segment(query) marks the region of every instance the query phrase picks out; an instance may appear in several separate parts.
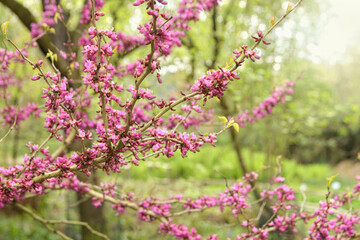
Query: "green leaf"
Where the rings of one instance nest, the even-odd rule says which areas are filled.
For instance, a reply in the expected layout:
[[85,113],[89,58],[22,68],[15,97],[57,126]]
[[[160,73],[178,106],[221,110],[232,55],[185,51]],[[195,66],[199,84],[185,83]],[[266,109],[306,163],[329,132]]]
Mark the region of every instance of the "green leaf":
[[234,123],[234,119],[232,117],[226,124],[226,128],[228,128],[232,127]]
[[46,53],[46,58],[50,58],[51,62],[54,63],[54,61],[57,61],[57,54],[55,54],[50,50],[49,49],[47,55]]
[[233,125],[233,129],[234,128],[236,132],[239,132],[239,127],[238,123],[234,123]]
[[43,27],[45,31],[48,31],[50,27],[48,27],[50,26],[45,23],[44,22],[41,26]]
[[218,117],[222,122],[227,123],[228,122],[227,118],[224,116],[220,116]]
[[334,178],[338,176],[340,174],[337,174],[328,178],[327,179],[327,187],[329,187]]
[[276,17],[272,17],[270,20],[270,26],[273,26],[276,22]]
[[6,31],[7,28],[10,22],[8,21],[4,22],[1,26],[1,28],[5,37],[7,36]]
[[56,24],[58,23],[58,19],[60,19],[60,15],[57,11],[54,16],[54,20]]
[[49,49],[47,55],[46,53],[46,58],[50,58],[53,54],[54,53],[50,50]]
[[234,123],[234,119],[232,118],[228,121],[228,125],[229,127],[233,125]]
[[293,4],[291,3],[289,3],[286,10],[286,14],[290,13],[291,12],[293,8]]

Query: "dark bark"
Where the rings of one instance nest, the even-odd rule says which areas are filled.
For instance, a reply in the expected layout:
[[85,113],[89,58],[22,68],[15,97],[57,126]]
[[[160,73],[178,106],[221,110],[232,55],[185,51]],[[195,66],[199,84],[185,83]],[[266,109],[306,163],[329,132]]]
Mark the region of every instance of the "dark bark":
[[218,32],[217,27],[218,29],[217,22],[217,13],[218,9],[216,8],[213,9],[212,20],[212,33],[214,41],[213,54],[212,58],[211,63],[208,67],[210,69],[214,69],[219,55],[220,41],[220,39],[218,35]]

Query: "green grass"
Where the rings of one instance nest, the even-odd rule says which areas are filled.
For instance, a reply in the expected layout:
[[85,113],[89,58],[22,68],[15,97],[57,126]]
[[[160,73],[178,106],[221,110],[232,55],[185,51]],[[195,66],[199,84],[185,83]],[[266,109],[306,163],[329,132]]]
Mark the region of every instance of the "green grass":
[[[234,151],[231,146],[222,146],[218,147],[204,146],[199,153],[189,153],[186,158],[182,158],[178,152],[174,157],[169,159],[162,157],[150,159],[142,163],[137,167],[132,166],[127,172],[128,176],[137,179],[147,180],[151,178],[192,179],[196,179],[200,180],[207,179],[224,179],[224,175],[228,179],[240,179],[243,175],[241,170]],[[281,159],[282,171],[282,175],[286,178],[289,183],[297,185],[304,183],[311,185],[318,185],[323,183],[326,188],[326,178],[333,175],[331,167],[326,164],[315,164],[301,165],[292,160],[285,159]],[[274,156],[270,163],[266,161],[266,157],[263,153],[257,152],[252,153],[247,149],[243,149],[243,156],[246,162],[247,166],[250,166],[252,170],[259,170],[260,178],[265,179],[275,174],[277,166]]]

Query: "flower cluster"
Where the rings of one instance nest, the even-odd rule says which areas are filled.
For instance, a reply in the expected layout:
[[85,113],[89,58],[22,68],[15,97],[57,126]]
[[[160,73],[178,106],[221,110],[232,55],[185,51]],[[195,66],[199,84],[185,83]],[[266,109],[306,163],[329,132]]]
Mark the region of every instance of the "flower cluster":
[[240,240],[247,239],[269,239],[269,233],[275,231],[281,234],[288,232],[297,232],[296,226],[299,221],[308,222],[313,222],[310,228],[309,239],[350,239],[357,235],[355,228],[360,225],[360,219],[355,211],[347,214],[339,213],[335,214],[337,209],[346,203],[350,203],[359,197],[358,193],[350,196],[346,194],[340,197],[335,195],[332,199],[329,198],[330,192],[326,195],[326,202],[321,202],[319,208],[315,210],[313,214],[309,214],[305,212],[299,211],[295,203],[296,199],[292,188],[284,184],[284,178],[278,177],[269,181],[271,189],[264,189],[260,200],[267,201],[274,214],[268,220],[264,226],[259,227],[256,220],[249,218],[245,210],[251,206],[249,193],[254,190],[252,186],[257,180],[258,174],[253,172],[247,174],[241,181],[228,188],[217,196],[200,196],[195,199],[186,199],[181,195],[173,196],[163,200],[148,197],[134,205],[135,199],[133,193],[128,193],[124,196],[117,198],[116,189],[112,184],[110,188],[104,186],[101,193],[90,193],[90,195],[105,196],[101,198],[93,197],[94,204],[102,204],[105,199],[115,203],[113,207],[117,215],[124,213],[126,208],[132,208],[138,212],[139,219],[146,221],[160,220],[159,233],[176,237],[178,239],[222,239],[216,234],[212,234],[208,237],[204,237],[195,229],[182,224],[178,224],[174,222],[174,217],[184,214],[193,214],[196,212],[218,207],[222,212],[226,208],[231,208],[233,215],[236,219],[245,219],[240,223],[245,232],[232,239]]
[[295,82],[291,81],[287,81],[282,88],[275,89],[272,94],[256,107],[251,111],[253,112],[245,111],[241,112],[236,116],[235,120],[241,127],[245,127],[247,123],[254,123],[272,113],[273,108],[277,106],[280,103],[284,104],[286,99],[286,96],[294,94],[293,93],[293,89],[295,86]]
[[[350,198],[348,194],[341,196],[336,195],[332,198],[330,198],[330,191],[328,187],[328,192],[326,196],[326,201],[319,201],[319,208],[314,211],[315,212],[308,217],[315,220],[313,222],[309,229],[309,238],[306,238],[306,240],[315,239],[351,239],[355,237],[356,231],[356,225],[360,225],[360,218],[358,215],[358,211],[343,213],[337,212],[337,209],[341,208],[346,204],[351,204],[354,199],[358,199],[358,196],[351,196]],[[357,193],[356,190],[357,186],[355,186],[353,193]]]
[[58,7],[55,0],[45,0],[44,5],[44,11],[42,14],[42,21],[38,23],[32,23],[31,26],[31,38],[35,38],[41,35],[44,31],[44,30],[48,31],[50,27],[54,26],[56,23],[54,18],[56,13],[61,14],[62,14],[62,8],[58,8]]
[[[165,126],[169,129],[173,129],[180,124],[186,129],[190,128],[188,127],[193,127],[198,128],[204,123],[210,122],[212,120],[214,111],[212,110],[207,110],[203,109],[197,105],[196,106],[195,102],[191,102],[191,104],[189,105],[182,105],[180,109],[181,110],[185,113],[187,113],[186,115],[182,114],[172,114],[170,118],[169,119],[169,123]],[[197,114],[194,116],[192,115]]]
[[209,71],[208,70],[207,75],[202,75],[200,79],[195,82],[191,89],[194,92],[198,92],[202,94],[206,97],[211,98],[216,97],[221,98],[223,95],[227,87],[227,84],[234,79],[239,79],[235,72],[231,72],[230,70],[220,68],[220,70],[214,71]]
[[32,113],[35,118],[40,118],[41,109],[35,104],[33,103],[28,103],[26,107],[17,109],[13,106],[6,107],[0,110],[1,115],[2,119],[2,124],[5,125],[11,126],[15,123],[16,128],[22,120],[23,121],[28,118]]

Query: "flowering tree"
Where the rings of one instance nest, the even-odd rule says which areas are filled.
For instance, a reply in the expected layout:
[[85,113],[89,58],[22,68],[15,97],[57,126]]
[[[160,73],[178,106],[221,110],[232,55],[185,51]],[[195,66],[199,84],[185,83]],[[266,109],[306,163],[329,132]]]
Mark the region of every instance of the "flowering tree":
[[[27,213],[64,239],[72,239],[55,226],[59,223],[82,225],[94,235],[106,239],[110,238],[84,222],[45,219],[19,202],[31,194],[43,195],[54,189],[64,189],[91,196],[95,208],[109,201],[117,216],[131,210],[138,212],[138,218],[144,221],[159,221],[159,234],[174,236],[178,239],[219,239],[218,235],[203,236],[197,230],[178,223],[176,219],[179,215],[193,214],[211,208],[230,209],[234,217],[241,220],[240,224],[245,231],[235,239],[267,239],[269,232],[295,232],[297,222],[309,223],[309,234],[307,239],[346,239],[359,237],[354,228],[360,221],[356,211],[351,210],[345,214],[335,210],[358,198],[360,185],[355,186],[351,193],[332,197],[329,188],[325,200],[314,213],[308,213],[294,204],[295,196],[293,189],[285,184],[279,172],[270,182],[270,188],[260,190],[256,201],[261,205],[258,216],[262,215],[264,207],[270,209],[271,215],[263,225],[258,224],[259,217],[252,219],[247,216],[251,205],[250,192],[259,191],[254,184],[259,174],[247,171],[242,180],[215,196],[200,196],[192,200],[181,195],[171,196],[165,199],[150,197],[140,200],[131,193],[120,195],[114,183],[103,183],[99,186],[81,180],[77,173],[93,174],[97,171],[104,171],[108,174],[119,174],[126,165],[138,165],[152,157],[164,156],[171,159],[178,150],[184,158],[188,152],[198,152],[205,143],[215,146],[217,136],[226,130],[237,131],[248,123],[254,123],[268,115],[276,105],[285,101],[286,95],[292,94],[295,83],[290,81],[280,88],[275,89],[271,95],[251,111],[243,111],[236,116],[219,117],[226,124],[219,132],[203,133],[200,125],[211,120],[212,114],[205,108],[207,101],[213,98],[222,99],[229,84],[239,78],[237,71],[246,61],[253,62],[259,59],[256,49],[260,44],[271,44],[265,39],[301,2],[290,4],[282,17],[270,19],[270,28],[265,32],[258,31],[253,37],[254,45],[250,47],[244,45],[234,50],[228,65],[207,71],[187,89],[179,89],[178,96],[167,98],[158,97],[155,90],[164,80],[161,71],[162,62],[173,53],[174,49],[182,46],[182,39],[190,28],[192,22],[198,22],[200,11],[211,12],[220,6],[218,0],[184,0],[180,2],[176,12],[172,14],[166,12],[167,1],[159,0],[138,0],[132,5],[146,12],[149,20],[138,27],[139,35],[131,36],[119,31],[98,27],[102,20],[104,0],[85,1],[76,31],[67,30],[67,17],[62,7],[52,0],[44,1],[44,10],[41,23],[36,21],[29,11],[26,17],[16,11],[27,11],[21,4],[14,1],[0,0],[8,7],[13,10],[31,31],[31,38],[22,49],[7,34],[8,22],[2,23],[2,31],[8,47],[0,50],[1,65],[0,76],[2,92],[1,97],[7,105],[1,109],[3,125],[10,130],[1,138],[0,142],[6,141],[7,135],[29,117],[42,118],[48,134],[47,138],[37,144],[28,143],[29,153],[25,155],[22,164],[0,169],[0,207],[11,204]],[[34,71],[33,81],[42,81],[47,85],[43,89],[43,106],[29,102],[24,108],[7,104],[11,97],[10,87],[21,84],[13,70],[12,65],[30,65]],[[128,54],[137,49],[144,49],[145,55],[133,62],[125,64],[114,59]],[[47,71],[46,63],[28,56],[28,50],[38,46],[45,55],[53,70]],[[67,153],[68,146],[79,142],[81,147],[72,154]],[[58,148],[51,153],[46,146],[50,141],[58,143]],[[145,81],[150,81],[154,88],[148,89],[143,87]]]

